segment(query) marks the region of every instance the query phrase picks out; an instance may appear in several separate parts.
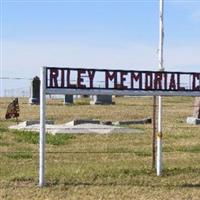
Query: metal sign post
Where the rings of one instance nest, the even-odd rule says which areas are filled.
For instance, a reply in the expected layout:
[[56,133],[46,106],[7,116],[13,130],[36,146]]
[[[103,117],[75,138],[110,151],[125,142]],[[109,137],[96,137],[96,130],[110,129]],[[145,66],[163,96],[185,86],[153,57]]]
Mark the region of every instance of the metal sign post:
[[[157,166],[156,168],[157,176],[160,176],[162,173],[162,164],[163,166],[162,159],[162,98],[160,95],[158,98],[158,125],[157,142]],[[163,18],[163,14],[164,0],[160,0],[160,12],[159,31],[159,71],[164,71],[163,62],[163,49],[164,33]]]
[[153,127],[152,138],[152,169],[155,169],[156,165],[155,167],[156,161],[156,96],[153,96],[153,116],[152,127],[153,125],[152,129]]
[[40,76],[41,81],[40,88],[40,128],[39,145],[39,186],[42,187],[45,185],[45,124],[46,124],[45,120],[45,116],[46,98],[46,67],[41,67]]

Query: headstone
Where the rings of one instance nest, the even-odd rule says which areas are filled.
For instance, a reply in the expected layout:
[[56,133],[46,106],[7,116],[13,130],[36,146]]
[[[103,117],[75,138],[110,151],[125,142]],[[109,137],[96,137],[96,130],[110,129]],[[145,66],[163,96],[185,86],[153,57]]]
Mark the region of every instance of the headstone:
[[187,123],[190,124],[196,125],[200,124],[200,97],[195,97],[194,106],[193,112],[193,116],[191,117],[187,117]]
[[91,105],[106,105],[113,104],[112,100],[112,96],[110,95],[95,95],[94,97],[93,95],[93,100],[91,101],[90,102]]
[[64,105],[73,104],[73,95],[65,95],[64,98],[64,102],[63,103]]
[[32,105],[36,105],[40,104],[40,81],[39,77],[35,76],[37,77],[34,77],[31,83],[31,98],[29,99],[29,103]]
[[200,97],[195,97],[194,106],[193,113],[193,117],[200,119]]

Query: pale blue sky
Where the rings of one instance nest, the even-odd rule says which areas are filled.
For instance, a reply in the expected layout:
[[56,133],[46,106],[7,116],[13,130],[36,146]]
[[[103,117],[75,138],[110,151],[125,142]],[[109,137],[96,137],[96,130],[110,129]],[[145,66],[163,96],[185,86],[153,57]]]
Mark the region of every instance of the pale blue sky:
[[[1,64],[2,65],[1,76],[20,77],[30,78],[39,74],[39,68],[44,65],[51,66],[61,66],[103,68],[154,70],[158,68],[157,50],[158,44],[159,1],[108,1],[46,1],[42,0],[30,1],[19,1],[1,0],[2,53]],[[165,32],[164,63],[166,70],[193,71],[200,71],[200,1],[169,1],[165,0]],[[3,81],[3,88],[15,87],[9,82]]]

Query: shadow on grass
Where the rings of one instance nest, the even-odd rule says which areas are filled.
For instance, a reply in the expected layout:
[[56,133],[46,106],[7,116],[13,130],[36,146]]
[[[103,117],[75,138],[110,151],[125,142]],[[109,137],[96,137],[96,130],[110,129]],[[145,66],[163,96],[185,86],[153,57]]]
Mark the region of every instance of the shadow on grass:
[[[79,179],[76,175],[69,176],[58,178],[60,177],[53,178],[47,177],[47,181],[45,187],[49,187],[62,186],[66,187],[70,186],[74,187],[79,186],[135,186],[140,187],[161,188],[165,188],[169,189],[176,188],[200,188],[200,183],[183,183],[181,178],[174,182],[174,178],[170,181],[171,176],[177,176],[187,174],[189,175],[191,173],[198,176],[200,172],[200,168],[193,168],[187,167],[189,168],[179,168],[165,169],[162,177],[156,177],[155,171],[152,169],[144,169],[138,170],[134,169],[128,169],[114,170],[101,173],[96,173],[91,176],[82,178]],[[33,186],[38,186],[38,179],[32,177],[22,176],[20,177],[14,177],[9,181],[9,186],[16,185],[16,182],[19,187],[25,186],[27,182],[28,183]]]
[[25,159],[32,159],[33,157],[32,153],[30,152],[14,152],[10,153],[6,153],[5,155],[9,158],[18,160]]
[[200,168],[197,168],[188,167],[184,168],[172,168],[164,169],[163,172],[163,177],[170,176],[174,176],[182,174],[187,174],[191,173],[198,174],[200,173]]
[[188,183],[184,184],[180,187],[187,188],[200,188],[200,183],[196,184],[191,184],[193,183],[187,184]]
[[78,181],[66,181],[62,182],[56,181],[46,183],[45,187],[51,187],[55,186],[62,185],[66,187],[73,186],[73,187],[80,186],[93,186],[91,187],[98,186],[131,186],[146,187],[150,187],[154,188],[159,186],[150,184],[145,184],[142,182],[136,181],[132,182],[128,182],[124,183],[113,181],[98,182],[88,181],[80,181],[76,180]]
[[[43,187],[43,188],[62,187],[71,187],[84,186],[88,187],[105,186],[109,187],[114,186],[121,186],[142,187],[146,187],[154,189],[159,188],[165,188],[169,189],[178,188],[200,188],[200,183],[196,184],[189,183],[183,184],[176,184],[166,183],[160,184],[160,182],[145,182],[141,180],[135,180],[127,182],[113,181],[110,180],[108,181],[103,180],[98,182],[92,181],[84,181],[78,180],[70,181],[61,181],[58,179],[54,179],[56,180],[47,181]],[[36,187],[40,187],[39,185],[39,181],[34,178],[14,178],[8,182],[4,182],[0,187],[0,188],[9,187],[21,188]]]

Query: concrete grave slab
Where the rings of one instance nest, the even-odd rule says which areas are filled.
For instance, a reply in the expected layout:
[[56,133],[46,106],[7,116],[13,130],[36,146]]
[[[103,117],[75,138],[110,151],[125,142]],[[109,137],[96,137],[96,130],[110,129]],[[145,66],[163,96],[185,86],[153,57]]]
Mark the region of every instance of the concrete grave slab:
[[[13,125],[8,128],[12,129],[15,129],[19,130],[27,127],[35,125],[39,125],[40,123],[40,121],[38,120],[29,120],[25,121],[21,123],[20,123],[17,125]],[[54,123],[54,121],[52,120],[46,120],[46,125],[53,125]]]
[[196,125],[200,125],[200,119],[199,118],[191,117],[187,117],[186,122],[188,123],[186,124]]
[[[47,133],[56,134],[63,134],[67,133],[74,134],[92,134],[90,133],[97,134],[101,134],[120,133],[130,133],[143,132],[140,130],[130,128],[126,128],[118,126],[108,125],[99,124],[91,123],[86,123],[86,121],[83,122],[85,123],[74,125],[74,121],[64,124],[60,124],[56,125],[52,124],[46,124],[46,131]],[[26,131],[30,131],[39,132],[40,127],[39,120],[38,123],[31,123],[23,122],[17,125],[9,127],[9,128],[14,129]],[[101,122],[96,121],[99,123]]]

